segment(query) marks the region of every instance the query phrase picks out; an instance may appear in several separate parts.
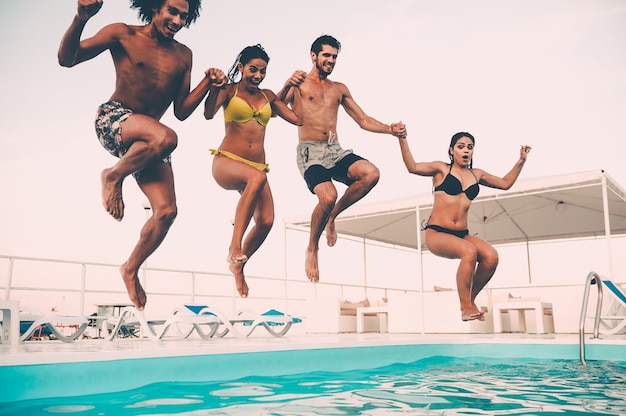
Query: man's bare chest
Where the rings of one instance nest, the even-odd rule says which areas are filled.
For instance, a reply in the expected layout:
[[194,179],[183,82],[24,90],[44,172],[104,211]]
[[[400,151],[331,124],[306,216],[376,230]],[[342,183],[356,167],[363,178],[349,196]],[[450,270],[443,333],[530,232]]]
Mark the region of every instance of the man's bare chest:
[[119,63],[124,66],[129,70],[137,71],[143,73],[147,76],[155,76],[168,78],[172,77],[176,77],[185,72],[187,66],[183,57],[180,53],[177,48],[160,46],[149,42],[134,42],[134,43],[122,46],[119,57]]
[[303,105],[308,105],[330,107],[340,106],[341,101],[341,95],[337,88],[331,87],[308,86],[303,84],[300,89],[303,101]]

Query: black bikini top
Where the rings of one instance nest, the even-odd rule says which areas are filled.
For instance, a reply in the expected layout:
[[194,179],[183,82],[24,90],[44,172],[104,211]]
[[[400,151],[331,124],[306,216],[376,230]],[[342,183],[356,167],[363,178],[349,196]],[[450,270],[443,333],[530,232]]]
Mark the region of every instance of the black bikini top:
[[[442,183],[438,186],[434,188],[434,191],[442,191],[449,195],[457,195],[463,193],[471,200],[475,199],[479,192],[479,186],[478,181],[470,186],[464,190],[462,188],[462,183],[453,175],[451,173],[452,164],[450,164],[450,170]],[[475,178],[476,177],[470,169],[470,171]]]

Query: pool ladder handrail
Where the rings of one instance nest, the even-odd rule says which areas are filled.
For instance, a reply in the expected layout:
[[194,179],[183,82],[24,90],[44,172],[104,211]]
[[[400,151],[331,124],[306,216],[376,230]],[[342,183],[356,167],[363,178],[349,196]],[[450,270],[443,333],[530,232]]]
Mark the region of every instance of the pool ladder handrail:
[[581,363],[586,364],[585,355],[585,350],[584,329],[588,303],[590,288],[592,284],[597,284],[598,293],[594,323],[593,334],[592,339],[599,338],[599,330],[600,316],[603,299],[603,294],[602,281],[600,277],[597,273],[592,271],[587,276],[585,287],[579,325],[579,337],[580,357]]

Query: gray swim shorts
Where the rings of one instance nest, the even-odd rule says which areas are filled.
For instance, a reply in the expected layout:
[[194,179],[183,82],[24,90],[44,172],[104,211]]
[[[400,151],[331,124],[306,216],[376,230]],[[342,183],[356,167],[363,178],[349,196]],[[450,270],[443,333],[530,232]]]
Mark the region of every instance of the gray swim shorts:
[[354,162],[364,159],[353,153],[352,149],[343,149],[336,140],[330,143],[327,141],[304,141],[297,144],[297,163],[301,174],[305,180],[310,191],[314,194],[314,188],[321,183],[331,181],[331,179],[341,182],[349,186],[354,180],[348,179],[347,174],[348,169]]
[[[95,125],[95,129],[99,140],[102,146],[111,154],[117,157],[121,157],[127,152],[128,148],[122,141],[121,130],[121,123],[126,120],[129,116],[133,114],[132,110],[125,107],[122,103],[115,101],[109,101],[99,106],[97,110]],[[171,154],[161,160],[162,162],[171,165]]]

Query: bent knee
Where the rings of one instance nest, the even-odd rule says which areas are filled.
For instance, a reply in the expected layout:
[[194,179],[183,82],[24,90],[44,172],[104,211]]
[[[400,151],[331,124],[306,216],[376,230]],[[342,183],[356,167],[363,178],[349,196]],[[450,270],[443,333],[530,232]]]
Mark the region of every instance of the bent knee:
[[272,214],[266,214],[268,215],[264,215],[257,217],[259,218],[255,218],[255,225],[260,228],[268,232],[270,231],[273,226],[274,222],[274,215]]
[[261,190],[267,183],[267,175],[263,172],[253,168],[254,173],[249,176],[246,188],[251,189],[255,191]]
[[171,225],[177,217],[177,205],[172,205],[174,206],[169,206],[155,209],[153,214],[155,219],[160,222]]
[[162,152],[169,153],[176,149],[178,142],[178,137],[175,131],[169,128],[166,128],[163,133],[157,141],[157,145],[161,148]]
[[319,205],[326,209],[330,210],[334,208],[336,202],[337,197],[336,193],[333,197],[333,195],[329,195],[319,196],[318,194],[319,200]]
[[380,177],[380,170],[376,166],[371,163],[367,162],[367,163],[356,165],[355,171],[349,171],[348,173],[351,178],[355,180],[361,181],[369,184],[374,185],[379,181]]
[[478,251],[476,247],[472,245],[467,245],[467,247],[464,247],[460,254],[460,258],[465,261],[476,262],[478,259]]
[[379,181],[380,177],[380,171],[376,166],[372,165],[371,164],[372,168],[368,173],[368,178],[371,183],[375,184]]
[[482,263],[486,266],[493,268],[497,267],[497,266],[499,262],[499,256],[497,252],[498,251],[493,250],[486,253],[481,256],[481,263]]
[[326,183],[319,184],[314,190],[319,200],[319,204],[326,207],[330,207],[334,206],[338,196],[337,191],[333,185],[329,182],[324,182]]

